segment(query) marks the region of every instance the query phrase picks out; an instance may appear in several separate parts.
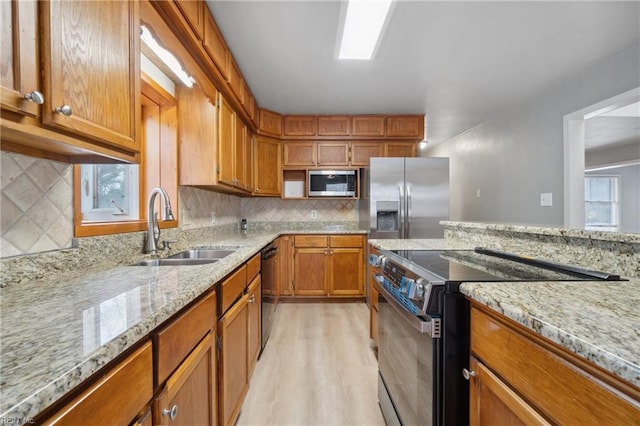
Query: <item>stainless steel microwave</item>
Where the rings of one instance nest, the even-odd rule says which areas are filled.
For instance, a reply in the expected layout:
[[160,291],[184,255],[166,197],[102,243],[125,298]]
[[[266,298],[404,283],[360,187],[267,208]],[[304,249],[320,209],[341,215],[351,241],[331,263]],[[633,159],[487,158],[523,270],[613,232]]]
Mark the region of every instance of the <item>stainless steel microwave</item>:
[[354,197],[356,194],[356,170],[308,170],[308,197]]

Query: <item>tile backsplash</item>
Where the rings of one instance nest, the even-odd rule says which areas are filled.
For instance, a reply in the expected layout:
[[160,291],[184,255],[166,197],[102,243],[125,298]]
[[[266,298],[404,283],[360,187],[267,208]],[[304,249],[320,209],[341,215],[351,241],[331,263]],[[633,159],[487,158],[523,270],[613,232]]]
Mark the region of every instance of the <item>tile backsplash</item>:
[[1,169],[0,177],[1,193],[0,216],[1,220],[0,257],[47,251],[71,247],[73,232],[73,167],[68,164],[2,151],[0,155]]
[[[72,247],[73,231],[73,165],[2,151],[0,155],[1,165],[1,196],[0,213],[1,221],[0,258],[26,254],[32,254]],[[252,224],[260,223],[345,222],[357,222],[357,202],[353,200],[283,200],[279,198],[244,198],[181,185],[179,189],[179,230],[191,230],[210,227],[221,227],[240,223],[240,219],[244,217]]]

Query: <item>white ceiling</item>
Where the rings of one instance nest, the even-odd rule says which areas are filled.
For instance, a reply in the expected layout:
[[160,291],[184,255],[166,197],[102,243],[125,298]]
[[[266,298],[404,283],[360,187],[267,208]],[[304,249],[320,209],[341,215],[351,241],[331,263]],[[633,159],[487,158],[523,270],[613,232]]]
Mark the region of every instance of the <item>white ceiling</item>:
[[640,41],[640,2],[550,1],[487,2],[481,1],[414,1],[400,0],[396,3],[375,58],[371,61],[340,61],[335,58],[335,48],[340,9],[340,1],[228,1],[206,0],[220,28],[260,106],[283,113],[306,114],[349,113],[427,113],[427,140],[440,143],[484,121],[493,114],[534,95],[554,82],[583,69]]

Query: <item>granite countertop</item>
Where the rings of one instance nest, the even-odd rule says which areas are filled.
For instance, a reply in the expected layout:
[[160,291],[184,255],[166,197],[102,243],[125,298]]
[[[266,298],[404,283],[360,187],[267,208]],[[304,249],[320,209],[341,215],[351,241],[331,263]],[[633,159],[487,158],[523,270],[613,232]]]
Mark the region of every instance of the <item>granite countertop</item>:
[[[495,283],[467,283],[460,285],[461,292],[470,298],[508,317],[636,386],[640,387],[640,311],[640,278],[632,278],[627,281],[587,281]],[[381,249],[392,250],[422,250],[469,249],[474,247],[454,246],[443,240],[369,240],[373,245]]]
[[157,327],[206,291],[280,235],[287,234],[345,233],[366,234],[366,232],[335,227],[323,227],[316,229],[302,229],[289,232],[277,231],[251,231],[246,235],[237,232],[204,244],[193,245],[237,249],[234,253],[213,264],[181,266],[118,266],[96,271],[81,269],[3,288],[0,301],[1,360],[0,371],[0,418],[32,418],[101,368],[147,336]]

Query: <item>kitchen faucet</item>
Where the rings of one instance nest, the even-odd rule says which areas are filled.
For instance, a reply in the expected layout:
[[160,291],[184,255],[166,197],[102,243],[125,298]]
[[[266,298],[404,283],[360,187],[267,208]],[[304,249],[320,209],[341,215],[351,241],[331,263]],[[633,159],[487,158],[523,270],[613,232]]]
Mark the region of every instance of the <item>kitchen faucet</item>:
[[[150,192],[148,202],[147,229],[147,237],[145,247],[145,253],[157,255],[157,247],[159,242],[160,230],[158,226],[157,214],[155,211],[155,198],[160,193],[163,204],[164,210],[162,217],[162,221],[174,220],[174,217],[171,208],[169,196],[165,190],[159,187],[156,187]],[[168,246],[167,242],[165,241],[164,247],[167,248]]]

